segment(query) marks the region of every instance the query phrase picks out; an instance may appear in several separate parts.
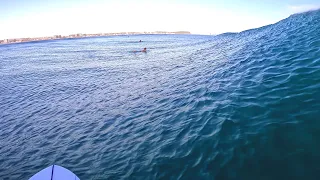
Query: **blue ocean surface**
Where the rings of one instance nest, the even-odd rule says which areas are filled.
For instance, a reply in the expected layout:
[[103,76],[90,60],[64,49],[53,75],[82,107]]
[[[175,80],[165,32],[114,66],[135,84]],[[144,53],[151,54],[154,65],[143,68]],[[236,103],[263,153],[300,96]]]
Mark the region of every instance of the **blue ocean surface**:
[[[45,167],[55,164],[65,167],[74,172],[81,180],[128,179],[203,179],[229,180],[320,179],[320,10],[293,15],[275,24],[238,33],[227,33],[216,36],[184,35],[138,35],[56,40],[4,45],[0,45],[0,179],[6,180],[17,179],[27,179]],[[147,53],[133,52],[147,47]]]

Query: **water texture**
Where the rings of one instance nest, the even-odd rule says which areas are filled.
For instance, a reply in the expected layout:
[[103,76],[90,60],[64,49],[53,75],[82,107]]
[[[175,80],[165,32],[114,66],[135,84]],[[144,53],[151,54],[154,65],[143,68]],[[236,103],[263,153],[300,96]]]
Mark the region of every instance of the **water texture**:
[[[228,33],[216,36],[178,35],[140,35],[58,40],[5,45],[0,46],[0,179],[27,179],[40,170],[52,164],[58,164],[71,170],[83,180],[122,179],[233,179],[241,180],[298,179],[320,179],[320,24],[320,10],[291,16],[275,24],[239,33]],[[140,50],[145,47],[149,48],[147,53],[133,53],[134,50]]]

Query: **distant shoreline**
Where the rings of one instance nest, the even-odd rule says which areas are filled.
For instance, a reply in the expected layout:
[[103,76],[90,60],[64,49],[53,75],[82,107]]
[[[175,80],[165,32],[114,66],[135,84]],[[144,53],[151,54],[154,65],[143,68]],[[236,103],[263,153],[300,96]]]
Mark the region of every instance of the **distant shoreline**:
[[58,35],[44,37],[26,38],[16,38],[0,40],[0,45],[3,44],[10,44],[28,42],[33,42],[49,40],[69,39],[79,38],[94,37],[114,36],[123,35],[143,35],[150,34],[148,35],[167,34],[192,34],[188,31],[180,31],[172,32],[160,31],[156,31],[154,32],[127,32],[111,33],[107,33],[87,34],[80,34],[82,33],[76,34],[71,34],[66,36]]

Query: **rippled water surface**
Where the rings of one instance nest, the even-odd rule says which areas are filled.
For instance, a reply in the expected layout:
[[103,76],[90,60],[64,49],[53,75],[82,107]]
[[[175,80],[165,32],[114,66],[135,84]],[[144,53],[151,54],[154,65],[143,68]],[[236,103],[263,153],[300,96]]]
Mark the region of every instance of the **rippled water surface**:
[[[83,180],[90,179],[240,179],[320,179],[320,14],[320,10],[296,15],[272,25],[239,33],[229,33],[217,36],[166,35],[121,36],[47,41],[6,45],[0,47],[0,179],[27,179],[40,170],[52,164],[58,164],[71,170]],[[147,53],[132,53],[145,47],[149,48]]]

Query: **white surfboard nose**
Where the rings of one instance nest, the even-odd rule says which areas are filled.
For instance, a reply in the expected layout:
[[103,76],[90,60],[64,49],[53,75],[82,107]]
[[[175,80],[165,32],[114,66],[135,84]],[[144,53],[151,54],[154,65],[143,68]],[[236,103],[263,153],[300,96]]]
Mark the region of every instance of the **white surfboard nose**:
[[32,176],[29,180],[80,180],[76,175],[69,170],[60,166],[56,165],[52,165],[44,169]]

